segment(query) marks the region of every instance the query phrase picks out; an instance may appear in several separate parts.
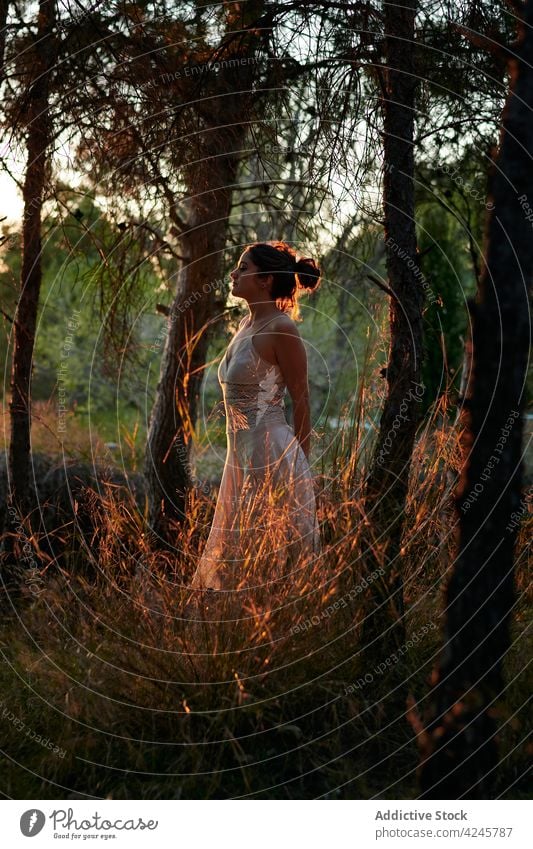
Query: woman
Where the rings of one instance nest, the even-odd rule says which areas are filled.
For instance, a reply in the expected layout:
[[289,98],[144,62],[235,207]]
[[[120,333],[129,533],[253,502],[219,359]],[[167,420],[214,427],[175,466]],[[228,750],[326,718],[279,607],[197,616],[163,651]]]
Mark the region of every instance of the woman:
[[[321,271],[312,259],[302,258],[297,261],[295,253],[286,243],[255,243],[246,248],[231,275],[233,296],[247,301],[249,313],[242,321],[219,366],[218,376],[223,392],[226,416],[227,454],[211,530],[192,582],[192,588],[219,590],[236,589],[245,582],[261,553],[267,557],[268,574],[260,573],[263,580],[273,576],[276,561],[283,567],[288,558],[319,550],[319,537],[312,477],[308,463],[311,433],[306,351],[294,320],[299,318],[297,299],[300,291],[317,289]],[[286,422],[283,397],[287,389],[293,399],[294,431]],[[259,575],[252,575],[252,583],[260,583]]]

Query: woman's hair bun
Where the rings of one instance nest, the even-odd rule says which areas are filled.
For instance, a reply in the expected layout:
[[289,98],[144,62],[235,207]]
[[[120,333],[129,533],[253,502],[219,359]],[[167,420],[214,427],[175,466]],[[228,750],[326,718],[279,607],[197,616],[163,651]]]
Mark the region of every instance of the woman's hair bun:
[[302,258],[295,263],[294,272],[297,276],[297,280],[300,287],[309,290],[313,290],[317,288],[320,282],[321,272],[315,261],[311,258]]
[[321,271],[313,259],[303,257],[297,261],[296,251],[287,243],[283,242],[267,243],[260,242],[249,245],[247,249],[258,270],[258,274],[272,277],[270,296],[284,311],[291,309],[293,318],[299,318],[297,302],[299,296],[304,290],[310,292],[316,289],[320,283]]

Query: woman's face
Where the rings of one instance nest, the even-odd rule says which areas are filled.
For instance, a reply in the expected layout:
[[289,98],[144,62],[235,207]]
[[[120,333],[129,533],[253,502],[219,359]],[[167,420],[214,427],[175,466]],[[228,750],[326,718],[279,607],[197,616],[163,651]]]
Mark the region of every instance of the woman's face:
[[245,251],[241,256],[236,267],[230,274],[232,282],[231,294],[235,297],[242,298],[250,302],[263,301],[269,298],[269,281],[268,276],[259,276],[259,269],[254,263],[249,252]]

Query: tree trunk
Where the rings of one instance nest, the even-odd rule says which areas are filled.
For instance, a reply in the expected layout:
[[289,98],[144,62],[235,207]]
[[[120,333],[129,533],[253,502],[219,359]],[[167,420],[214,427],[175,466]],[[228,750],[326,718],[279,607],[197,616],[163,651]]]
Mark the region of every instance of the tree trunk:
[[511,89],[504,112],[499,151],[491,174],[490,195],[494,206],[488,217],[485,260],[476,303],[471,304],[473,371],[470,389],[465,400],[470,453],[456,492],[455,507],[459,531],[457,554],[447,589],[443,652],[433,676],[429,707],[419,739],[423,756],[420,773],[422,795],[427,798],[492,798],[498,758],[495,737],[494,703],[503,691],[503,659],[510,644],[509,627],[513,599],[513,552],[518,518],[523,509],[521,485],[522,414],[530,334],[528,291],[533,274],[533,254],[531,250],[533,204],[533,0],[527,0],[518,46],[511,61]]
[[384,125],[384,207],[386,259],[389,286],[393,293],[390,302],[390,348],[386,372],[387,392],[371,468],[366,486],[365,501],[367,524],[363,536],[365,569],[368,574],[378,570],[382,575],[370,584],[361,639],[372,655],[376,652],[376,640],[381,651],[385,645],[392,650],[404,641],[402,572],[400,566],[401,540],[410,466],[416,431],[420,416],[422,389],[420,382],[422,353],[422,314],[424,299],[417,257],[414,202],[414,156],[413,152],[415,101],[417,82],[414,57],[416,0],[406,0],[404,4],[384,3],[386,51],[385,89],[383,93]]
[[[16,526],[20,519],[28,515],[33,506],[30,483],[31,419],[31,377],[37,315],[41,282],[41,218],[51,132],[49,109],[50,71],[55,60],[54,48],[51,40],[56,15],[55,0],[40,0],[37,31],[34,47],[33,80],[28,89],[27,124],[27,163],[23,191],[24,208],[22,227],[22,260],[20,294],[14,321],[14,347],[11,380],[10,423],[10,441],[8,465],[8,499],[7,528]],[[5,538],[5,550],[16,553],[22,543],[13,532]]]
[[200,165],[190,169],[187,175],[192,207],[186,230],[180,238],[180,252],[185,259],[179,276],[176,296],[168,318],[168,332],[162,360],[157,395],[150,422],[145,461],[145,472],[149,501],[149,522],[153,532],[165,541],[170,541],[168,520],[180,522],[185,516],[186,494],[192,482],[189,467],[189,450],[197,416],[198,403],[209,338],[208,322],[212,319],[216,308],[215,289],[220,286],[233,187],[235,183],[238,161],[237,154],[231,152],[239,149],[238,137],[244,140],[245,126],[240,124],[232,127],[231,137],[226,137],[221,131],[217,132],[217,153],[225,150],[226,156],[206,155]]
[[8,12],[10,3],[6,0],[0,0],[0,86],[5,79],[4,68],[4,58],[6,34],[6,25]]

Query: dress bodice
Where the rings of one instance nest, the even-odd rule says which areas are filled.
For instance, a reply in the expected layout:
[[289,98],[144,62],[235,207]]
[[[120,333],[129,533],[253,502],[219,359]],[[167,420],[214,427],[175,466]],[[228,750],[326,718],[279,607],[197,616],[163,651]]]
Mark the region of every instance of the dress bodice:
[[279,421],[285,422],[284,402],[283,398],[286,391],[286,384],[279,366],[270,363],[260,356],[253,343],[253,334],[241,333],[230,343],[219,366],[218,377],[224,396],[228,433],[244,429],[254,429],[261,425]]

